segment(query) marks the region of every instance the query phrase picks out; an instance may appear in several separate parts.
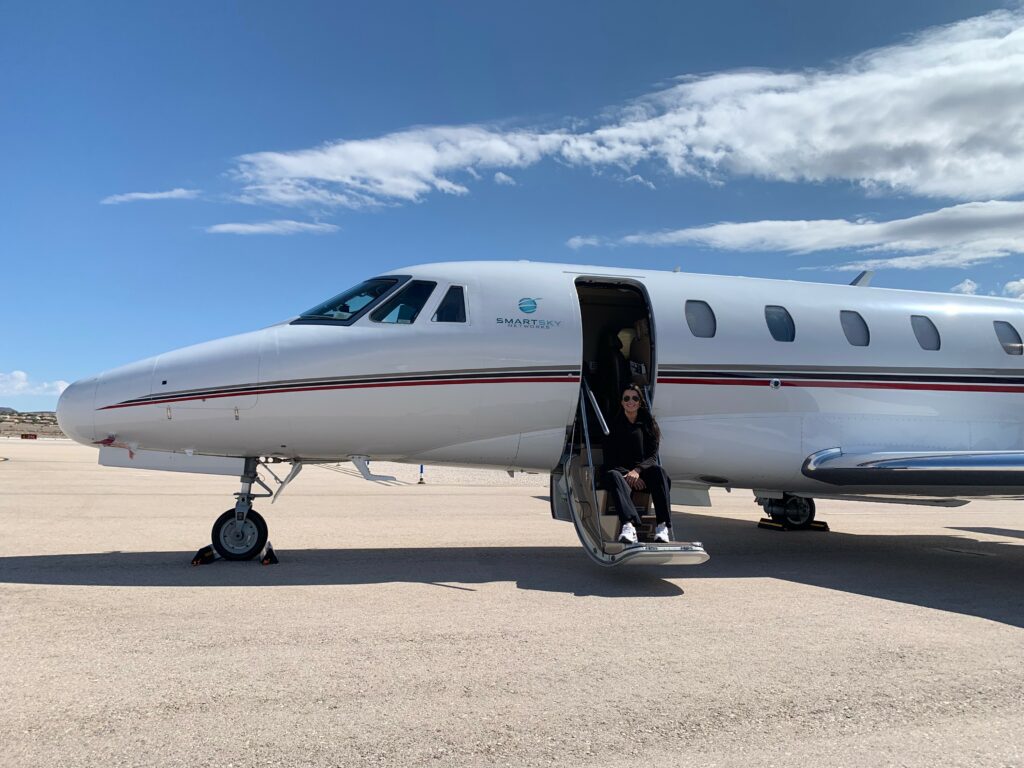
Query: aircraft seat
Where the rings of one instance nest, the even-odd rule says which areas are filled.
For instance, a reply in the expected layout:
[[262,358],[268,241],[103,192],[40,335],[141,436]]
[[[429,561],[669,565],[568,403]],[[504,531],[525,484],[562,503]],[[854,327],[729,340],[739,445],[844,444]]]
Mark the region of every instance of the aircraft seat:
[[650,385],[651,355],[651,340],[649,336],[647,320],[639,319],[636,324],[636,333],[628,349],[629,366],[633,382],[642,386]]
[[402,304],[399,309],[397,320],[397,324],[408,324],[412,323],[419,309],[417,306],[410,304]]
[[607,420],[619,409],[619,399],[624,388],[631,380],[630,367],[622,348],[622,342],[616,330],[606,329],[602,334],[598,348],[598,368],[594,391],[598,398]]

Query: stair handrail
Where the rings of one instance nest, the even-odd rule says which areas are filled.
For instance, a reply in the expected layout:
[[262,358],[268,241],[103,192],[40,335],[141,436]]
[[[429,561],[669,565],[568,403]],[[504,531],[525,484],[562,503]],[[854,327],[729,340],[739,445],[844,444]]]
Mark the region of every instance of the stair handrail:
[[599,424],[604,435],[607,436],[610,434],[610,430],[597,401],[597,399],[590,387],[585,378],[582,378],[583,387],[588,397],[597,417]]

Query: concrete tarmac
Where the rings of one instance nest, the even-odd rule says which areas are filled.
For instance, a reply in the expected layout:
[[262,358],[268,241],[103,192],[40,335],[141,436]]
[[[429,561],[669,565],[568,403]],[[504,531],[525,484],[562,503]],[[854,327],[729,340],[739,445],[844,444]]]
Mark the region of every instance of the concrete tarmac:
[[376,486],[359,478],[353,467],[307,468],[274,505],[259,504],[282,562],[274,566],[220,562],[194,569],[188,563],[238,486],[232,478],[101,468],[95,451],[64,441],[0,440],[0,546],[0,743],[5,763],[21,766],[697,766],[1024,766],[1024,502],[976,502],[960,510],[819,501],[818,514],[833,531],[782,533],[756,529],[758,511],[749,492],[714,493],[714,509],[675,508],[677,534],[704,542],[713,559],[704,566],[601,570],[586,559],[570,525],[549,519],[546,477],[427,467],[427,485],[416,485],[416,467],[372,464],[375,472],[396,471],[398,482]]

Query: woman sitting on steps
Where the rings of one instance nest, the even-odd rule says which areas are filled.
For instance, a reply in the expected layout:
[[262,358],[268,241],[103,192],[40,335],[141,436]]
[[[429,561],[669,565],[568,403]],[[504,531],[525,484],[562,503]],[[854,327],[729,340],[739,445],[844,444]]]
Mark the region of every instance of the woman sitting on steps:
[[609,493],[614,493],[619,517],[622,524],[619,540],[628,544],[637,544],[637,527],[640,523],[640,518],[635,509],[631,497],[632,491],[648,490],[651,494],[655,508],[657,523],[654,540],[667,543],[672,539],[669,502],[671,481],[657,462],[660,439],[660,430],[646,403],[640,388],[633,383],[624,388],[621,398],[621,408],[609,426],[610,433],[604,440],[604,462],[601,468],[602,485]]

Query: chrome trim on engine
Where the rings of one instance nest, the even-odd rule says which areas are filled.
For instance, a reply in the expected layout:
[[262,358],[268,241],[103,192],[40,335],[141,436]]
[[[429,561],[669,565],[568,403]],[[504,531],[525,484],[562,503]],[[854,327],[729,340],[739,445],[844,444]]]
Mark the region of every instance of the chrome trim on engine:
[[919,452],[915,453],[883,452],[859,454],[844,453],[841,448],[830,448],[812,454],[803,462],[802,473],[809,478],[836,485],[870,486],[874,485],[901,486],[924,485],[970,487],[1013,486],[1024,487],[1024,451],[985,451]]

